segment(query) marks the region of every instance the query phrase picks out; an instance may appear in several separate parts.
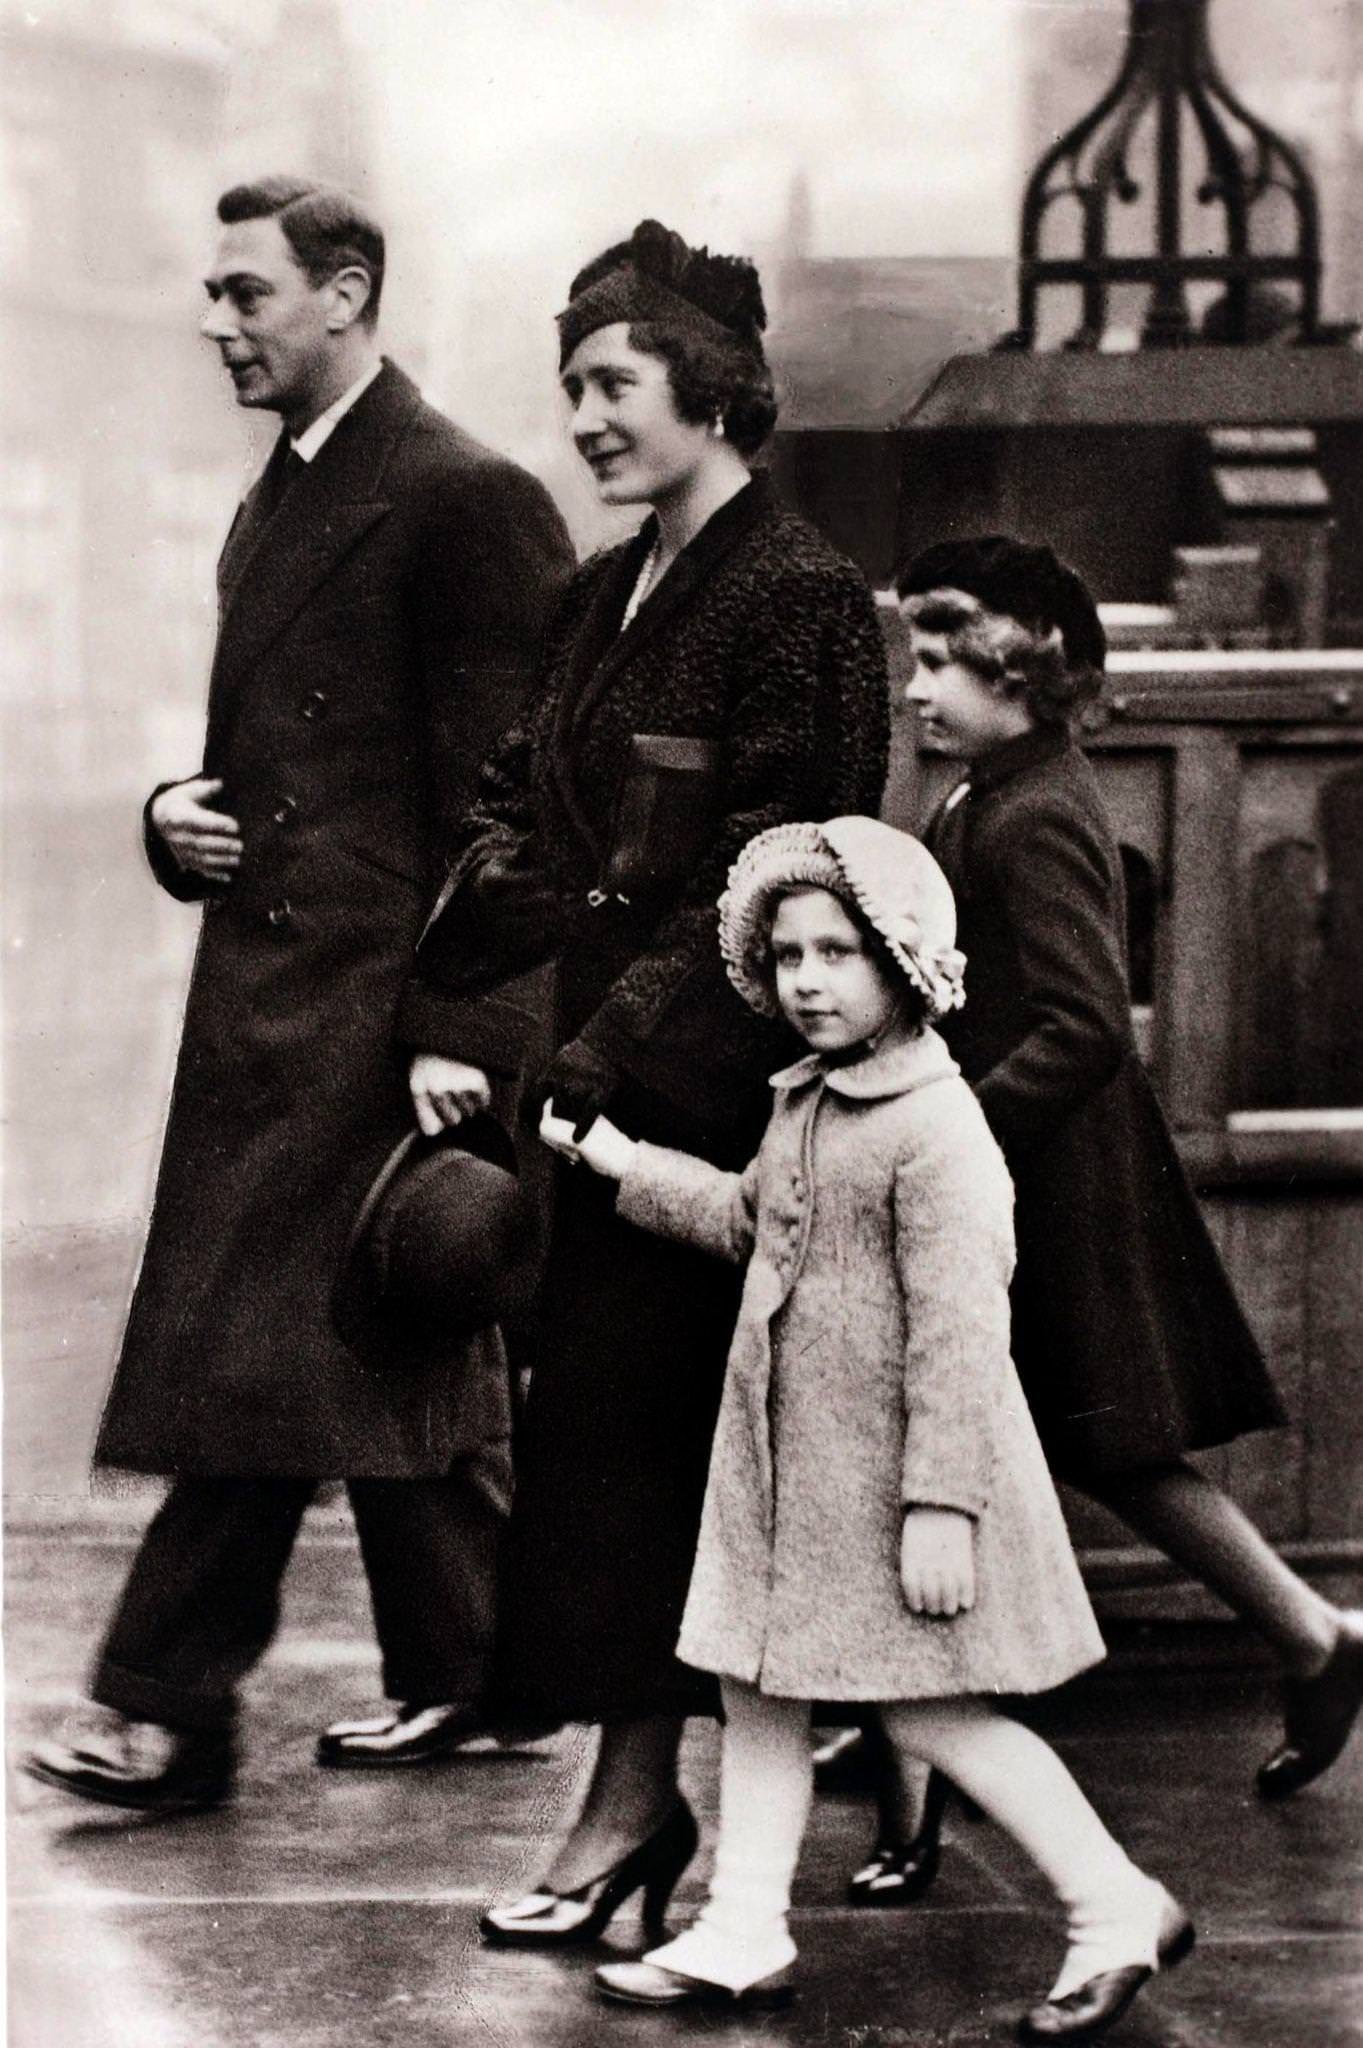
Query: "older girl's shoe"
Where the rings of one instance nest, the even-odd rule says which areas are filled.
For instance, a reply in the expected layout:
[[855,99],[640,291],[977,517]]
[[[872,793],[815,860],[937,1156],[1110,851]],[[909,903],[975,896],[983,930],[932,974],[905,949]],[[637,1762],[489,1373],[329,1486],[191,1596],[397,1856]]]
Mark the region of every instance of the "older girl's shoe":
[[650,1941],[660,1940],[665,1932],[664,1918],[670,1898],[699,1844],[699,1832],[691,1809],[683,1798],[655,1833],[594,1879],[566,1894],[540,1889],[502,1907],[492,1908],[480,1919],[480,1934],[490,1946],[559,1947],[592,1942],[602,1933],[620,1906],[637,1891],[643,1890],[643,1926]]
[[1278,1750],[1261,1766],[1256,1778],[1260,1797],[1275,1801],[1287,1798],[1316,1778],[1335,1762],[1344,1749],[1363,1706],[1363,1613],[1351,1612],[1343,1615],[1338,1640],[1322,1671],[1308,1679],[1290,1679],[1284,1684],[1285,1738]]
[[860,1906],[892,1907],[906,1905],[927,1892],[939,1869],[942,1820],[953,1789],[950,1781],[934,1768],[928,1775],[922,1816],[917,1832],[907,1843],[879,1840],[868,1862],[853,1875],[848,1884],[849,1903]]
[[675,2008],[706,2003],[728,2008],[775,2009],[790,2003],[796,1992],[788,1970],[783,1970],[736,1991],[718,1983],[684,1975],[647,1960],[600,1965],[594,1974],[598,1994],[607,2000],[652,2008]]

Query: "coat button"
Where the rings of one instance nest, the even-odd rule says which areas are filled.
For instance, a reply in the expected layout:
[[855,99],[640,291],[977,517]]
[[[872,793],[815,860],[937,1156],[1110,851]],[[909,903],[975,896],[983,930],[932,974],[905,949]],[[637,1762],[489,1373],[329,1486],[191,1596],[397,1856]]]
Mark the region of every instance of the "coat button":
[[269,925],[277,928],[287,926],[291,921],[291,905],[285,900],[272,906],[266,913],[266,920]]
[[297,801],[290,796],[286,796],[273,814],[273,822],[278,826],[282,827],[290,823],[297,811]]
[[311,721],[316,720],[326,715],[327,703],[327,694],[319,688],[309,692],[301,708],[301,714],[304,719]]

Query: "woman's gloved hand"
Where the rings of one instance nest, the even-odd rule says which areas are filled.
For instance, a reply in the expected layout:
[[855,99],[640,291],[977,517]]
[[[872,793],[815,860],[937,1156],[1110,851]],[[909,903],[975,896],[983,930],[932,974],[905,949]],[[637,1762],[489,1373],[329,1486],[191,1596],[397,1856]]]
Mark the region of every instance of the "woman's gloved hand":
[[577,1038],[561,1048],[541,1075],[534,1091],[536,1108],[552,1097],[556,1117],[572,1121],[575,1141],[584,1137],[619,1086],[620,1076],[616,1067],[584,1038]]
[[499,848],[467,877],[456,893],[455,912],[463,941],[498,958],[539,950],[554,931],[561,914],[558,895],[525,847]]

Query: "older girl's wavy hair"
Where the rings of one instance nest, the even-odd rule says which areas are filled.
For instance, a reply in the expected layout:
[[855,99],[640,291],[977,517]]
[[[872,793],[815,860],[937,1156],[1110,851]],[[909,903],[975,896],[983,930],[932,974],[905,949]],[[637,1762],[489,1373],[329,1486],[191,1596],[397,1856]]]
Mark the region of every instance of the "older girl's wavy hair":
[[1102,671],[1087,663],[1071,661],[1060,626],[1041,623],[1031,624],[1011,614],[992,610],[973,594],[947,587],[909,595],[904,599],[903,613],[919,632],[943,636],[950,659],[970,669],[1003,697],[1020,699],[1036,723],[1067,725],[1102,689]]

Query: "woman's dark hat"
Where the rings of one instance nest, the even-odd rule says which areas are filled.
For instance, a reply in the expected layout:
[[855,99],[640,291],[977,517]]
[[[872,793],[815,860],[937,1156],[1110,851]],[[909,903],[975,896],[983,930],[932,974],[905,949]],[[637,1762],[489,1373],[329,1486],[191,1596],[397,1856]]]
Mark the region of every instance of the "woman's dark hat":
[[342,1338],[357,1351],[428,1354],[433,1347],[460,1341],[498,1320],[511,1301],[531,1236],[530,1218],[520,1190],[513,1142],[494,1117],[482,1114],[431,1139],[414,1129],[395,1146],[364,1198],[351,1230],[332,1295],[332,1320]]
[[901,600],[933,591],[956,590],[974,597],[989,610],[1011,616],[1026,625],[1059,630],[1068,662],[1073,668],[1103,671],[1108,643],[1094,600],[1081,578],[1047,546],[1027,543],[1003,534],[936,543],[915,557],[898,577],[896,586]]
[[746,258],[712,254],[707,248],[692,248],[682,237],[654,220],[639,223],[629,241],[615,245],[585,267],[572,282],[569,305],[558,316],[561,369],[589,333],[622,322],[657,323],[675,332],[708,338],[732,349],[736,344],[763,361],[762,333],[767,319],[756,267]]

